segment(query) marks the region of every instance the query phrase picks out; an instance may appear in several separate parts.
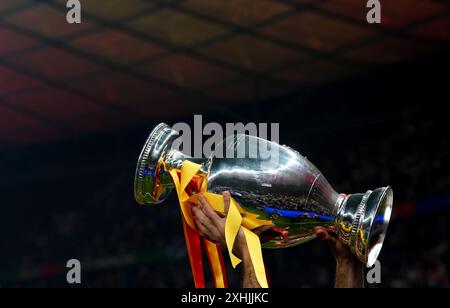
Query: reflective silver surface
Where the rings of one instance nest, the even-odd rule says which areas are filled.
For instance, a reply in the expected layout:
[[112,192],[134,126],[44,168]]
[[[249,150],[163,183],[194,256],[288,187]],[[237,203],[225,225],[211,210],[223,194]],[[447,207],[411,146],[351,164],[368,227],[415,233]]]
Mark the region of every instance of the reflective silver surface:
[[362,262],[367,263],[369,267],[374,264],[382,247],[392,208],[392,189],[388,187],[381,188],[361,194],[346,195],[337,193],[317,168],[297,151],[260,138],[246,135],[238,135],[230,137],[217,146],[214,154],[208,159],[192,159],[170,148],[177,134],[164,124],[160,124],[152,132],[139,159],[135,183],[135,197],[139,204],[153,204],[163,202],[173,187],[168,171],[173,168],[179,170],[184,160],[195,161],[203,166],[191,188],[200,187],[201,181],[207,180],[209,192],[218,193],[229,191],[233,197],[245,211],[258,215],[258,219],[269,220],[273,223],[273,228],[261,235],[264,248],[284,248],[300,244],[315,238],[313,229],[318,226],[326,227],[330,231],[336,233],[340,240],[351,248]]

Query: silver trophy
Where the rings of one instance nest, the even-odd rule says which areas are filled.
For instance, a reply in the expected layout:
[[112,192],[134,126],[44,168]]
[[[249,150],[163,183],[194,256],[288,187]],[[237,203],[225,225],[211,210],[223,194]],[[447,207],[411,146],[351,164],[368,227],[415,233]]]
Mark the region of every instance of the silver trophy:
[[285,248],[304,243],[316,237],[313,230],[316,226],[321,226],[336,234],[343,243],[349,246],[359,259],[370,267],[375,263],[381,250],[391,215],[393,199],[393,190],[389,187],[384,187],[362,193],[346,195],[337,193],[317,168],[298,152],[286,146],[248,135],[236,135],[226,138],[222,143],[217,145],[214,154],[208,158],[196,159],[185,155],[174,147],[174,141],[179,137],[178,133],[165,124],[159,124],[151,133],[140,155],[135,177],[135,198],[140,205],[159,204],[165,200],[174,187],[171,176],[168,171],[172,169],[180,170],[184,161],[188,160],[202,165],[191,186],[192,194],[199,190],[203,181],[207,180],[207,191],[218,194],[229,191],[237,203],[247,212],[257,215],[258,219],[272,221],[272,227],[261,235],[263,248]]

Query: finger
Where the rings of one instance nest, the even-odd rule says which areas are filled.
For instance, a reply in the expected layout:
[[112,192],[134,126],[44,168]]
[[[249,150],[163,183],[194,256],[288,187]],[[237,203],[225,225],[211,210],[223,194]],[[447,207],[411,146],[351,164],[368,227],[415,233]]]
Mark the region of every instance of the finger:
[[264,234],[263,233],[271,230],[274,226],[275,225],[266,225],[268,226],[264,225],[266,226],[261,226],[255,229],[252,229],[252,233],[253,232],[258,235]]
[[201,207],[196,206],[192,208],[193,216],[194,214],[195,218],[201,221],[206,224],[209,219],[206,216],[200,208]]
[[212,208],[211,206],[202,195],[199,198],[201,206],[201,209],[205,215],[209,218],[216,224],[218,223],[219,216],[218,215]]
[[206,228],[202,225],[200,221],[195,221],[195,223],[197,227],[197,229],[199,233],[202,237],[207,237],[206,231],[207,232]]
[[228,192],[224,192],[222,195],[224,203],[224,205],[223,212],[217,212],[218,215],[222,218],[226,218],[228,213],[231,200],[231,197],[229,193]]
[[207,225],[208,224],[204,221],[207,220],[203,214],[200,209],[195,209],[197,210],[192,210],[195,212],[193,216],[194,221],[200,232],[201,231],[204,233],[208,230]]
[[210,230],[207,225],[200,221],[198,221],[198,229],[201,236],[213,242],[215,242],[219,239],[218,238],[217,234]]
[[199,205],[198,204],[191,201],[188,201],[188,203],[191,209],[191,212],[194,212],[194,209],[198,209],[199,207]]
[[231,201],[231,196],[229,192],[227,191],[226,190],[223,194],[224,204],[224,212],[226,216],[228,213]]
[[335,244],[336,240],[325,228],[321,227],[317,227],[313,229],[318,238],[324,241],[327,241],[331,243],[331,244]]
[[207,233],[212,234],[216,231],[216,226],[215,222],[205,215],[203,211],[197,206],[198,207],[194,207],[193,211],[194,219],[206,229]]
[[217,216],[218,214],[220,218],[226,218],[226,214],[218,212],[217,211]]

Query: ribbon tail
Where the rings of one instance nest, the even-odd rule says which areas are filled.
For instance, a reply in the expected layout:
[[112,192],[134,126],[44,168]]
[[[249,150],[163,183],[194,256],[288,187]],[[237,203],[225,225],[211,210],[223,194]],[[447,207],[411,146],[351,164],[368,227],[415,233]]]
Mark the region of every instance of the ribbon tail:
[[223,259],[222,252],[219,245],[211,242],[205,239],[204,240],[204,244],[206,248],[206,253],[213,277],[214,284],[215,288],[226,288],[228,287],[226,270],[224,264]]
[[244,227],[243,228],[244,235],[247,243],[248,249],[258,283],[259,283],[262,288],[268,288],[268,283],[267,281],[265,268],[263,260],[261,244],[259,238],[256,234]]
[[183,217],[182,219],[183,223],[183,227],[187,249],[191,266],[192,271],[195,285],[196,288],[205,288],[205,284],[203,268],[203,263],[201,243],[199,233],[191,228]]
[[231,262],[234,269],[242,260],[237,257],[233,254],[233,248],[235,240],[239,232],[241,225],[242,221],[242,217],[233,200],[231,200],[230,205],[225,224],[225,237],[228,250]]
[[[180,177],[175,169],[169,171],[177,191],[182,215],[183,228],[190,262],[196,288],[205,288],[205,283],[203,265],[201,238],[193,220],[191,210],[191,202],[197,205],[198,201],[196,195],[189,196],[185,190],[192,179],[200,169],[201,165],[195,164],[186,160],[182,166]],[[247,213],[231,198],[227,218],[225,224],[225,234],[226,242],[231,261],[234,268],[242,261],[233,254],[233,246],[240,229],[242,227],[258,283],[264,288],[268,287],[267,277],[264,265],[259,237],[249,229],[254,229],[263,225],[271,225],[270,221],[259,220],[256,215]],[[213,276],[215,288],[223,288],[227,287],[227,282],[226,271],[220,246],[205,239],[203,242],[206,249],[206,253]],[[205,181],[199,191],[217,212],[224,212],[224,204],[222,196],[206,192],[207,186]]]

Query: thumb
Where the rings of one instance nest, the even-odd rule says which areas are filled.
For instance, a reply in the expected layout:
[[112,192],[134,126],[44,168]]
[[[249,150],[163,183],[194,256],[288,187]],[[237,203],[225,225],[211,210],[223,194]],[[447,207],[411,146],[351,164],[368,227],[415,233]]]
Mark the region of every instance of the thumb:
[[333,237],[325,228],[321,227],[316,227],[315,229],[314,227],[314,232],[319,239],[321,240],[330,242],[330,244],[334,244],[336,242],[336,238]]
[[226,216],[228,213],[231,201],[231,196],[229,192],[227,191],[223,193],[224,205],[224,212]]

